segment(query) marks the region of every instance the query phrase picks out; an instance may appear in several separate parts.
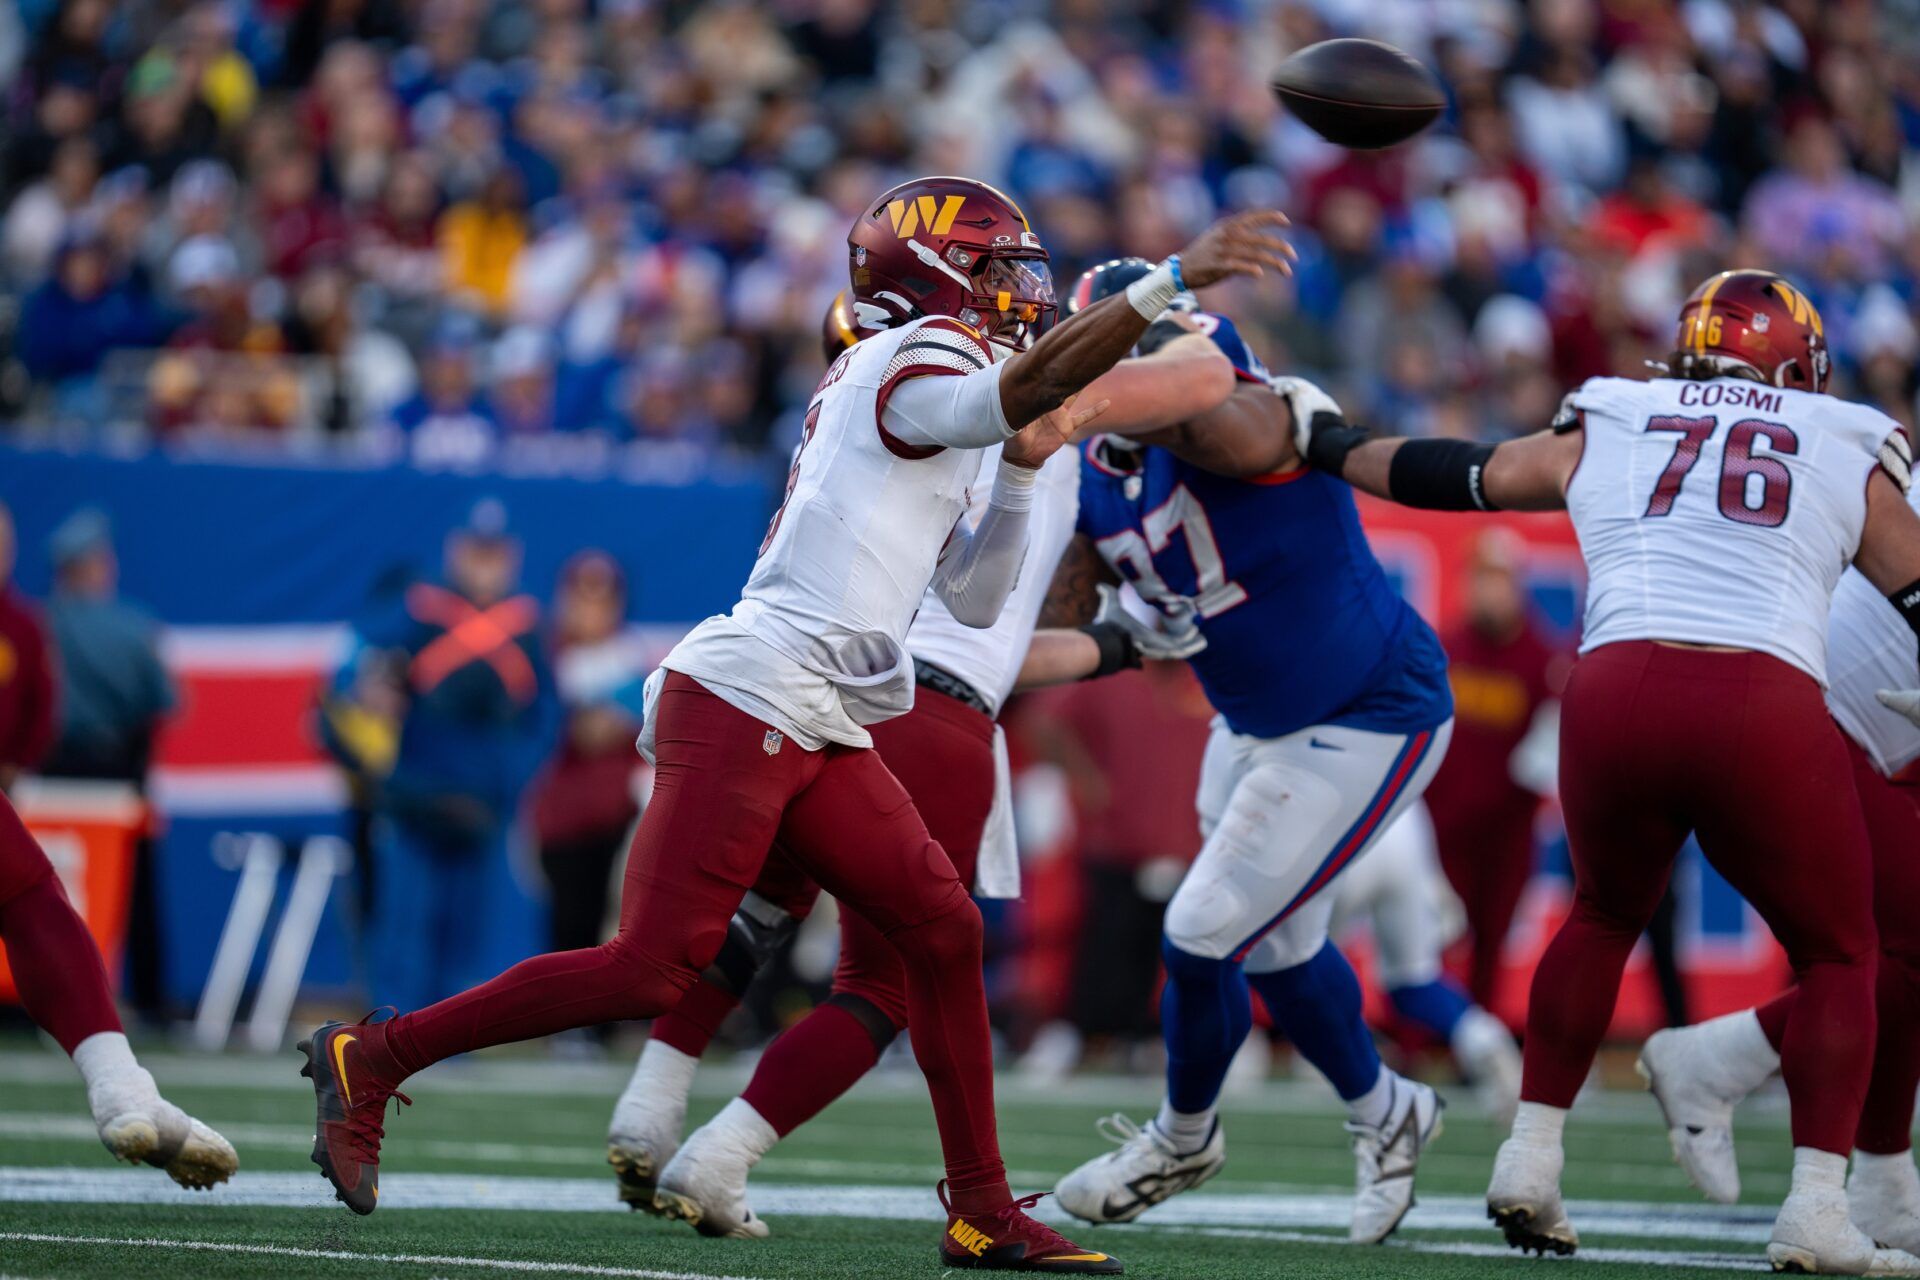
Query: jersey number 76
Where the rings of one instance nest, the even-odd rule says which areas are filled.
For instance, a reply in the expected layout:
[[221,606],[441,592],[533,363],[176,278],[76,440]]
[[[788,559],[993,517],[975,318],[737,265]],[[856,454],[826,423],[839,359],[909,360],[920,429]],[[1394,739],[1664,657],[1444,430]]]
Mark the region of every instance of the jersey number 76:
[[[1717,501],[1722,517],[1749,526],[1777,527],[1787,519],[1793,476],[1781,458],[1799,454],[1799,441],[1793,430],[1781,424],[1750,418],[1735,422],[1728,430],[1723,446]],[[1677,434],[1674,452],[1657,480],[1644,515],[1647,519],[1668,516],[1719,423],[1715,416],[1692,418],[1676,415],[1657,415],[1648,420],[1645,431]],[[1768,452],[1755,454],[1756,445],[1762,445]]]

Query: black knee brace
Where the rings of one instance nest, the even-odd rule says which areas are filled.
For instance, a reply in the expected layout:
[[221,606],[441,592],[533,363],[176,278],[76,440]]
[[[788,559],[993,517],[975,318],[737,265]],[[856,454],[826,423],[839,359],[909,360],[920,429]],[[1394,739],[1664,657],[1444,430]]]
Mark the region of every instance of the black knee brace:
[[883,1053],[899,1033],[897,1027],[879,1007],[862,996],[848,992],[837,992],[830,995],[825,1002],[845,1010],[858,1022],[871,1038],[877,1055]]
[[702,974],[703,979],[737,996],[744,994],[756,974],[797,931],[801,921],[756,895],[749,895],[729,922],[728,934],[713,962]]

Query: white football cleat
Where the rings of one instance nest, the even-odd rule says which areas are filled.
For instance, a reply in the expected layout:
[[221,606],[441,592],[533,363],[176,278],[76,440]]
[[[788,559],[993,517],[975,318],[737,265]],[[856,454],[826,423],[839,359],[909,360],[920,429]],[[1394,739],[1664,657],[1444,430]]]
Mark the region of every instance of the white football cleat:
[[1739,1200],[1740,1184],[1732,1128],[1733,1109],[1745,1094],[1716,1067],[1708,1040],[1697,1026],[1658,1030],[1648,1039],[1636,1061],[1636,1070],[1659,1106],[1666,1122],[1674,1158],[1691,1182],[1708,1199],[1725,1205]]
[[1358,1243],[1380,1243],[1393,1233],[1414,1202],[1414,1186],[1418,1160],[1426,1145],[1441,1133],[1444,1103],[1430,1086],[1391,1075],[1392,1094],[1387,1119],[1377,1127],[1349,1121],[1345,1127],[1352,1136],[1356,1167],[1356,1195],[1349,1239]]
[[1499,1226],[1510,1246],[1544,1256],[1548,1251],[1563,1256],[1575,1253],[1579,1238],[1567,1215],[1559,1186],[1564,1164],[1564,1149],[1560,1145],[1525,1141],[1510,1136],[1499,1148],[1487,1194],[1488,1217]]
[[1853,1224],[1880,1245],[1920,1255],[1920,1177],[1910,1151],[1888,1156],[1856,1152],[1847,1187],[1848,1212]]
[[1512,1033],[1502,1021],[1484,1009],[1475,1006],[1462,1016],[1452,1038],[1452,1049],[1486,1116],[1503,1128],[1511,1128],[1520,1095],[1523,1063],[1521,1053]]
[[1141,1127],[1119,1112],[1096,1123],[1101,1134],[1117,1144],[1116,1149],[1086,1162],[1061,1179],[1054,1192],[1062,1208],[1091,1223],[1129,1223],[1155,1205],[1211,1179],[1225,1166],[1224,1130],[1217,1118],[1205,1144],[1195,1152],[1182,1155],[1154,1120]]
[[156,1095],[150,1104],[132,1106],[98,1122],[97,1129],[104,1146],[118,1159],[131,1163],[145,1163],[164,1170],[178,1185],[191,1190],[207,1190],[231,1178],[238,1168],[237,1152],[221,1134]]
[[685,1125],[688,1094],[699,1060],[655,1040],[648,1040],[631,1079],[616,1104],[607,1139],[607,1160],[618,1180],[620,1200],[635,1210],[656,1214],[655,1195],[659,1175],[679,1149]]
[[734,1144],[716,1138],[711,1124],[695,1131],[659,1174],[653,1210],[661,1216],[687,1222],[703,1235],[744,1239],[766,1238],[771,1232],[765,1221],[756,1217],[747,1201],[747,1183],[753,1161]]
[[1789,1194],[1776,1219],[1766,1253],[1773,1270],[1788,1273],[1886,1276],[1920,1276],[1920,1258],[1895,1248],[1877,1248],[1874,1241],[1850,1220],[1847,1195],[1837,1187],[1798,1187]]

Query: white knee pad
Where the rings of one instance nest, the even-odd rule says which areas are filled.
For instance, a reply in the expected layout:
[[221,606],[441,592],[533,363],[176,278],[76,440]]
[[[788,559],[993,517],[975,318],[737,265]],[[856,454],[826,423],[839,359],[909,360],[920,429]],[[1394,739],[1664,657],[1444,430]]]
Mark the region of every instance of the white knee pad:
[[1216,959],[1224,958],[1284,907],[1305,873],[1300,864],[1315,848],[1314,833],[1340,801],[1328,780],[1302,770],[1266,765],[1244,769],[1239,775],[1201,851],[1169,907],[1164,926],[1168,938],[1183,951]]

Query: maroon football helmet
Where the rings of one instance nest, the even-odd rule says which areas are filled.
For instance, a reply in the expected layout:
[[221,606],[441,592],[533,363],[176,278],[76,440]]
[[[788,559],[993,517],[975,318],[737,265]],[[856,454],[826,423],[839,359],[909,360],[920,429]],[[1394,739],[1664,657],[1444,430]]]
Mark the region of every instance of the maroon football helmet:
[[829,366],[846,350],[877,331],[860,325],[854,314],[848,291],[843,289],[836,295],[824,317],[822,329],[822,349],[826,362]]
[[1831,369],[1821,317],[1808,298],[1778,274],[1760,270],[1742,269],[1722,272],[1701,283],[1684,302],[1679,317],[1675,351],[1669,362],[1673,371],[1687,377],[1744,376],[1773,386],[1824,393]]
[[878,328],[933,314],[953,317],[1008,345],[1023,347],[1052,321],[1056,308],[1048,254],[1016,203],[986,183],[955,177],[928,177],[905,183],[881,195],[853,227],[848,238],[854,315],[861,325]]

